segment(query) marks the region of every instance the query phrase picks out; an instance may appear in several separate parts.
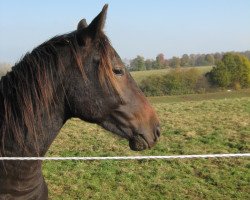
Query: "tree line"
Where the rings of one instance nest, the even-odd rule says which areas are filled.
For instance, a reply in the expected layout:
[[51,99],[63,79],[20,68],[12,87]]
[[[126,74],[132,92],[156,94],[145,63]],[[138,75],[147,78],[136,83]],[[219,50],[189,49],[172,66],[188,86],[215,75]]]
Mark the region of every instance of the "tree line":
[[[164,59],[163,53],[158,55],[155,60],[144,60],[143,57],[139,56],[131,61],[132,66],[136,64],[137,70],[157,69],[173,67],[171,72],[163,76],[153,76],[147,77],[140,83],[140,87],[147,96],[181,94],[206,92],[215,88],[229,88],[238,89],[250,87],[250,51],[245,52],[236,53],[206,54],[189,56],[185,54],[181,57],[180,65],[171,65],[171,62],[175,62],[176,58],[174,57],[168,60]],[[212,70],[204,75],[199,73],[197,69],[193,68],[185,68],[185,66],[198,66],[202,65],[213,65]],[[0,63],[0,77],[4,75],[9,70],[11,65],[7,63]],[[190,65],[190,61],[197,64]],[[194,62],[190,59],[195,57]],[[181,68],[177,66],[183,66]]]
[[246,88],[250,87],[250,60],[245,56],[240,54],[234,53],[227,53],[222,56],[221,60],[217,62],[210,72],[203,74],[200,73],[197,68],[172,68],[168,74],[164,75],[153,75],[145,78],[139,85],[141,89],[145,94],[147,96],[179,95],[184,94],[198,93],[202,93],[224,89],[237,89]]
[[[139,55],[135,58],[130,60],[126,63],[125,64],[130,71],[139,71],[157,69],[184,67],[209,66],[213,66],[214,65],[221,60],[226,53],[201,54],[189,54],[191,55],[185,54],[181,56],[183,57],[179,57],[173,56],[172,58],[168,59],[165,58],[164,54],[161,53],[157,55],[155,59],[145,59],[143,56]],[[232,52],[230,53],[235,53],[246,56],[249,60],[250,58],[250,51],[247,51],[243,52]]]

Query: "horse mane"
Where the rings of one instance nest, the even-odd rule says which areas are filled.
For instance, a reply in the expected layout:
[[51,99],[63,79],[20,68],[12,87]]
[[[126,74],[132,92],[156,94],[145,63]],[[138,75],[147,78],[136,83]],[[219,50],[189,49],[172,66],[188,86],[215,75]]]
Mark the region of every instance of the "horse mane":
[[[34,142],[37,154],[39,157],[38,140],[38,133],[36,129],[42,130],[42,114],[41,112],[44,108],[49,117],[51,111],[57,100],[55,88],[55,83],[62,84],[62,78],[65,73],[65,67],[58,51],[58,47],[68,45],[71,53],[73,56],[73,60],[77,65],[84,79],[87,79],[84,69],[82,59],[83,56],[78,45],[75,31],[69,34],[55,37],[40,45],[31,52],[26,54],[23,59],[12,67],[12,71],[3,76],[0,81],[0,108],[2,111],[0,114],[0,156],[4,155],[5,144],[8,145],[12,148],[17,148],[9,145],[16,145],[25,152],[28,150],[25,141],[26,135],[24,133],[28,134]],[[98,78],[102,86],[103,85],[112,86],[113,90],[118,92],[115,82],[110,57],[114,56],[114,52],[108,39],[104,33],[98,37],[95,43],[100,53],[100,67],[98,67]],[[11,144],[7,141],[14,141]],[[57,76],[53,76],[56,72]]]

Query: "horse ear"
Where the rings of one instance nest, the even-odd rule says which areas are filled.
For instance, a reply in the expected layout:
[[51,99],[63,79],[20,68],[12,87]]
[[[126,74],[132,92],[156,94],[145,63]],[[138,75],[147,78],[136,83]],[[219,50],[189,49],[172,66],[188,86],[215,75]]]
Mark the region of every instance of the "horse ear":
[[82,19],[78,24],[77,29],[78,31],[87,27],[88,26],[86,20],[87,19]]
[[85,19],[83,19],[78,23],[76,35],[77,35],[77,40],[79,45],[81,46],[85,46],[88,40],[88,38],[91,40],[93,40],[97,38],[103,30],[105,23],[107,12],[108,6],[109,5],[105,4],[102,10],[94,19],[90,24],[88,27]]
[[90,24],[88,27],[88,31],[90,32],[90,36],[94,39],[102,32],[105,24],[107,12],[108,6],[108,4],[105,4],[102,10],[94,19]]

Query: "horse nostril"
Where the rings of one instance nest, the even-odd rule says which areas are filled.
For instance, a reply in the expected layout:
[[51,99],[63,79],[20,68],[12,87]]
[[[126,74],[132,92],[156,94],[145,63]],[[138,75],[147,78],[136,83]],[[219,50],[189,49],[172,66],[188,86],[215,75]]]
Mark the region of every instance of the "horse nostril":
[[156,133],[159,138],[161,133],[160,131],[160,127],[158,126],[156,130]]
[[159,138],[161,133],[160,132],[160,126],[157,126],[155,132],[156,141],[158,138]]

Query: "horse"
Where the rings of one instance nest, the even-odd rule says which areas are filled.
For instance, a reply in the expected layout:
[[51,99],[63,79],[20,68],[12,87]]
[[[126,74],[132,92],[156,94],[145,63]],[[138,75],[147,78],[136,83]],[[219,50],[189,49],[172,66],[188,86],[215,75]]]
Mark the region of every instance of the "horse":
[[[33,157],[44,156],[46,152],[64,124],[68,119],[75,117],[88,122],[97,124],[107,130],[128,140],[131,150],[138,151],[153,147],[156,143],[160,135],[160,125],[156,113],[131,76],[103,30],[109,5],[105,5],[100,13],[94,19],[88,26],[85,19],[79,22],[75,30],[67,34],[56,36],[38,46],[24,56],[18,63],[13,66],[11,71],[0,79],[0,157]],[[41,200],[48,199],[48,189],[41,170],[42,161],[0,161],[0,199],[34,199]]]

